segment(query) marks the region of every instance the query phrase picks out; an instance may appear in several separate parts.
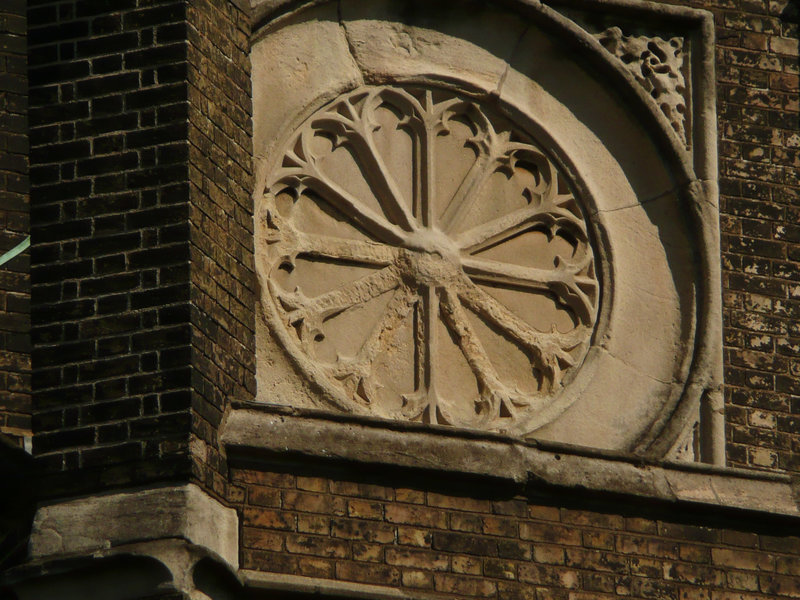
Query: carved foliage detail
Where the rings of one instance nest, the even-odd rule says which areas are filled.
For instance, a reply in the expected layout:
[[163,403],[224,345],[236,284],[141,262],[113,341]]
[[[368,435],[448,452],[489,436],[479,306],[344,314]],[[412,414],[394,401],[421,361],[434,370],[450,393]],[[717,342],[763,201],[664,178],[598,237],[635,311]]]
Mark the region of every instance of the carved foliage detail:
[[289,140],[266,182],[257,218],[258,267],[264,311],[271,328],[303,372],[323,390],[333,405],[342,410],[389,418],[503,431],[512,429],[519,418],[540,410],[561,387],[566,374],[583,361],[596,318],[599,290],[592,248],[580,205],[552,160],[527,136],[502,117],[491,117],[477,102],[442,90],[386,86],[362,88],[344,95],[307,119]]
[[685,121],[687,108],[686,99],[686,84],[683,72],[684,60],[684,37],[673,37],[669,39],[639,35],[625,35],[619,27],[611,27],[594,35],[606,49],[623,62],[636,79],[653,98],[683,143],[687,142]]

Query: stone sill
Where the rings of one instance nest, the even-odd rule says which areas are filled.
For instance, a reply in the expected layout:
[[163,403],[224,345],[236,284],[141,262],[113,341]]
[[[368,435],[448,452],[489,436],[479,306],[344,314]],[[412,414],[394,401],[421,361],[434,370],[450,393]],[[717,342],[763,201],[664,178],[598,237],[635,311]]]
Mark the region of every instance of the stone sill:
[[411,423],[396,422],[250,402],[234,402],[221,431],[221,439],[234,465],[238,457],[271,458],[280,456],[418,470],[499,480],[525,487],[527,491],[552,488],[591,492],[684,505],[749,511],[766,516],[800,517],[800,482],[795,483],[789,475],[720,467],[705,464],[649,461],[641,457],[549,442],[516,439],[502,435]]
[[349,600],[409,600],[411,596],[396,589],[379,586],[349,582],[343,582],[286,574],[270,573],[252,570],[240,569],[238,573],[239,578],[247,589],[258,590],[268,590],[272,592],[286,592],[296,594],[319,595],[328,598],[345,598]]

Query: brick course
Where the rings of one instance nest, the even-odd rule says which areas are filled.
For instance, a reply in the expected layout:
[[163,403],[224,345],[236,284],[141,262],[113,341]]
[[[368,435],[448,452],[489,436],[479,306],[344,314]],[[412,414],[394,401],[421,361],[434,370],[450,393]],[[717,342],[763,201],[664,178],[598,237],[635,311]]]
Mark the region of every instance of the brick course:
[[[168,478],[188,469],[188,413],[175,401],[190,390],[188,307],[189,294],[187,122],[186,45],[179,32],[185,27],[185,8],[181,2],[125,2],[29,2],[31,161],[32,283],[34,451],[48,471],[66,473],[61,481],[68,486],[74,469],[97,469],[105,486],[146,478]],[[124,469],[111,468],[121,463],[132,463]]]
[[[373,484],[368,476],[355,481],[324,476],[302,477],[287,472],[235,469],[231,473],[241,519],[241,563],[243,568],[403,588],[410,592],[437,592],[445,597],[474,597],[545,600],[624,598],[671,600],[760,600],[800,596],[800,538],[778,525],[732,514],[682,513],[671,507],[646,506],[541,493],[533,501],[512,491],[492,489],[485,481],[460,494],[440,492],[449,482],[418,482],[407,489]],[[354,517],[352,507],[370,506],[369,513]],[[310,495],[303,491],[312,482],[316,492]],[[264,508],[265,497],[272,508]]]
[[[24,0],[7,0],[0,7],[0,255],[24,240],[29,232],[27,108],[27,79],[26,6]],[[0,432],[19,444],[30,431],[30,289],[29,256],[28,251],[0,267]]]
[[206,447],[207,459],[194,461],[195,476],[224,497],[226,481],[219,473],[224,462],[220,457],[216,434],[228,399],[252,399],[255,395],[255,341],[254,326],[255,288],[253,226],[252,122],[249,47],[250,24],[247,15],[233,3],[208,0],[192,0],[188,8],[189,34],[189,154],[191,211],[190,216],[192,303],[193,406],[196,414],[192,429],[193,437]]

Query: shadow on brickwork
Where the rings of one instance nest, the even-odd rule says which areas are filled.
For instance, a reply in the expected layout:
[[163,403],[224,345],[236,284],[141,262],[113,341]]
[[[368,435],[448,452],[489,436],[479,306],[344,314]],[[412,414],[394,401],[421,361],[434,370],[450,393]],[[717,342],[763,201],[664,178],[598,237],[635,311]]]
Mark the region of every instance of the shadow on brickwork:
[[31,456],[18,447],[15,443],[0,433],[0,479],[3,491],[0,495],[0,572],[24,561],[27,557],[27,541],[30,534],[35,510],[35,500],[36,478],[34,472],[34,462]]

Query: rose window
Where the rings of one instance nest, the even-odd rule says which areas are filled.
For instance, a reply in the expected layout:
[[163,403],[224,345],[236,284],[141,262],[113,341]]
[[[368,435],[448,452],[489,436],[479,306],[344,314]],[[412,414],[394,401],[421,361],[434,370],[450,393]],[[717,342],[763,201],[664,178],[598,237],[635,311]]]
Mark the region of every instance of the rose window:
[[406,86],[367,87],[351,91],[313,113],[289,136],[267,173],[257,217],[258,266],[264,315],[270,327],[299,370],[319,392],[321,405],[350,413],[508,432],[547,406],[579,368],[587,352],[597,316],[599,288],[592,245],[581,206],[563,172],[531,136],[507,118],[479,101],[441,89]]

